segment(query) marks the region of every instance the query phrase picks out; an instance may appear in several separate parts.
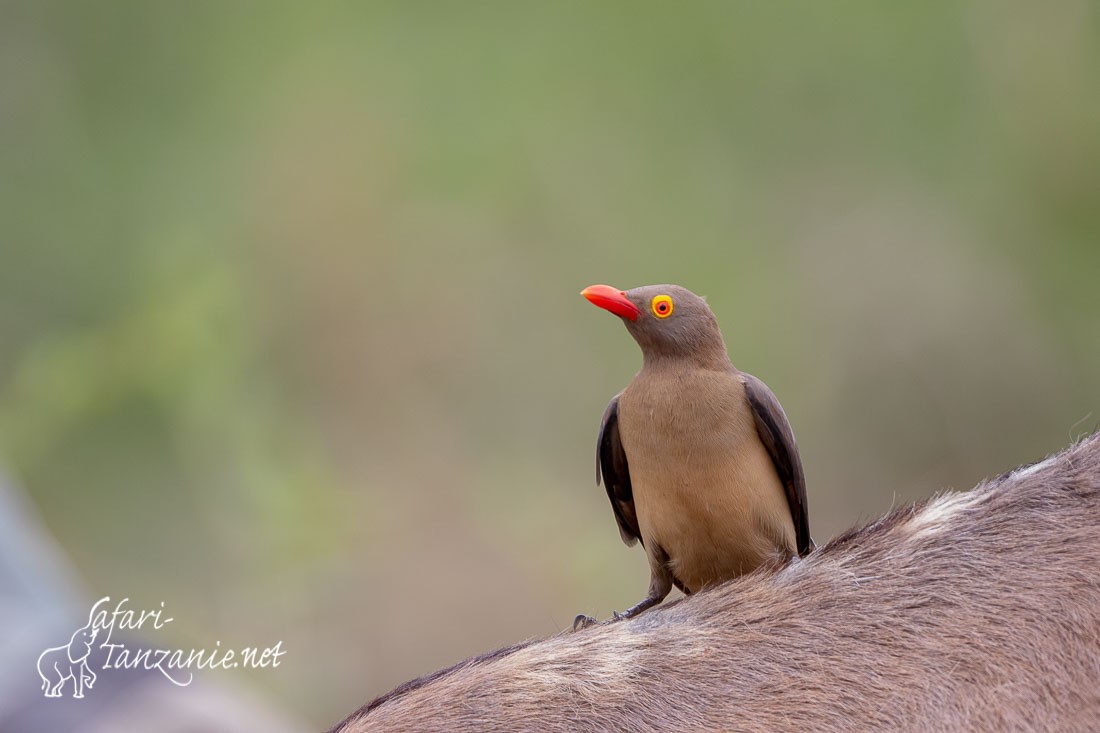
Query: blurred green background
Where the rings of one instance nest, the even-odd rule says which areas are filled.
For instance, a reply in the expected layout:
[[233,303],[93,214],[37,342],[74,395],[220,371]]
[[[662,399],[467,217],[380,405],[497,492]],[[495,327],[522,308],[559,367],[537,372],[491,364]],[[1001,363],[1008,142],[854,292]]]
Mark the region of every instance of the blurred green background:
[[622,547],[604,492],[593,485],[594,436],[605,404],[641,363],[624,328],[577,296],[584,285],[677,282],[709,297],[736,364],[769,382],[795,425],[808,478],[812,531],[819,542],[900,502],[980,480],[1058,449],[1100,423],[1100,16],[1095,2],[757,3],[168,3],[0,2],[0,462],[29,493],[96,598],[109,594],[173,610],[178,643],[285,643],[282,667],[244,676],[275,704],[321,728],[401,681],[495,646],[564,629],[581,610],[603,616],[639,600],[649,577],[642,552]]

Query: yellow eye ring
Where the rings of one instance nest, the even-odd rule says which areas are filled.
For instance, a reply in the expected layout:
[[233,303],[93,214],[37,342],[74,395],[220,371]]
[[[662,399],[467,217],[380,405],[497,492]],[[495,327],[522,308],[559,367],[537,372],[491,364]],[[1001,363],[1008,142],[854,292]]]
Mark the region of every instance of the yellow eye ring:
[[672,298],[667,295],[658,295],[652,299],[651,304],[652,311],[657,318],[666,318],[671,315],[674,309]]

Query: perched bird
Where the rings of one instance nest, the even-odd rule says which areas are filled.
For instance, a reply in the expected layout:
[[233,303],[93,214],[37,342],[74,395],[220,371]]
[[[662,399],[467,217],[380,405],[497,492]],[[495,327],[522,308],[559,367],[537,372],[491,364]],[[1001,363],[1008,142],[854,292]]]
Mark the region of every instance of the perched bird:
[[[780,564],[813,548],[808,525],[805,479],[793,432],[779,401],[762,381],[733,367],[716,319],[704,299],[677,285],[646,286],[624,291],[605,285],[592,285],[580,293],[593,304],[619,316],[643,352],[643,366],[624,390],[614,397],[604,412],[597,443],[597,484],[603,479],[623,541],[629,546],[641,540],[652,571],[647,597],[617,617],[631,617],[661,602],[675,585],[687,595],[768,564]],[[593,621],[580,615],[575,626]]]

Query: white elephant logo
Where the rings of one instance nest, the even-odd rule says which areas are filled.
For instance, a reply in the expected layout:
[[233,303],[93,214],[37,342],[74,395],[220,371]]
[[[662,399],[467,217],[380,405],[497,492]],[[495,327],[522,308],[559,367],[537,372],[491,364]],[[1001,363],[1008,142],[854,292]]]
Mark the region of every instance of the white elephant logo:
[[42,689],[46,697],[61,697],[63,688],[67,680],[73,680],[73,698],[84,698],[84,688],[92,688],[96,680],[96,676],[89,667],[87,661],[98,630],[92,627],[92,622],[90,618],[88,624],[75,631],[67,645],[46,649],[39,657],[37,667],[42,680]]

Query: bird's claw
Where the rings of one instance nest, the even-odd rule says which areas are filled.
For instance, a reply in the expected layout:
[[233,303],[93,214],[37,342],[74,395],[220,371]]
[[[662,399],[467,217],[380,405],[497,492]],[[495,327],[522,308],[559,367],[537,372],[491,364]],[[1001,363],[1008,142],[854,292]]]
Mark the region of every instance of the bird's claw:
[[582,614],[576,616],[573,623],[573,630],[574,632],[596,625],[604,625],[632,618],[630,612],[620,612],[616,610],[612,612],[612,617],[605,621],[600,621],[592,617]]
[[599,621],[592,617],[582,614],[578,614],[575,618],[573,624],[573,631],[576,632],[594,625],[598,625]]

